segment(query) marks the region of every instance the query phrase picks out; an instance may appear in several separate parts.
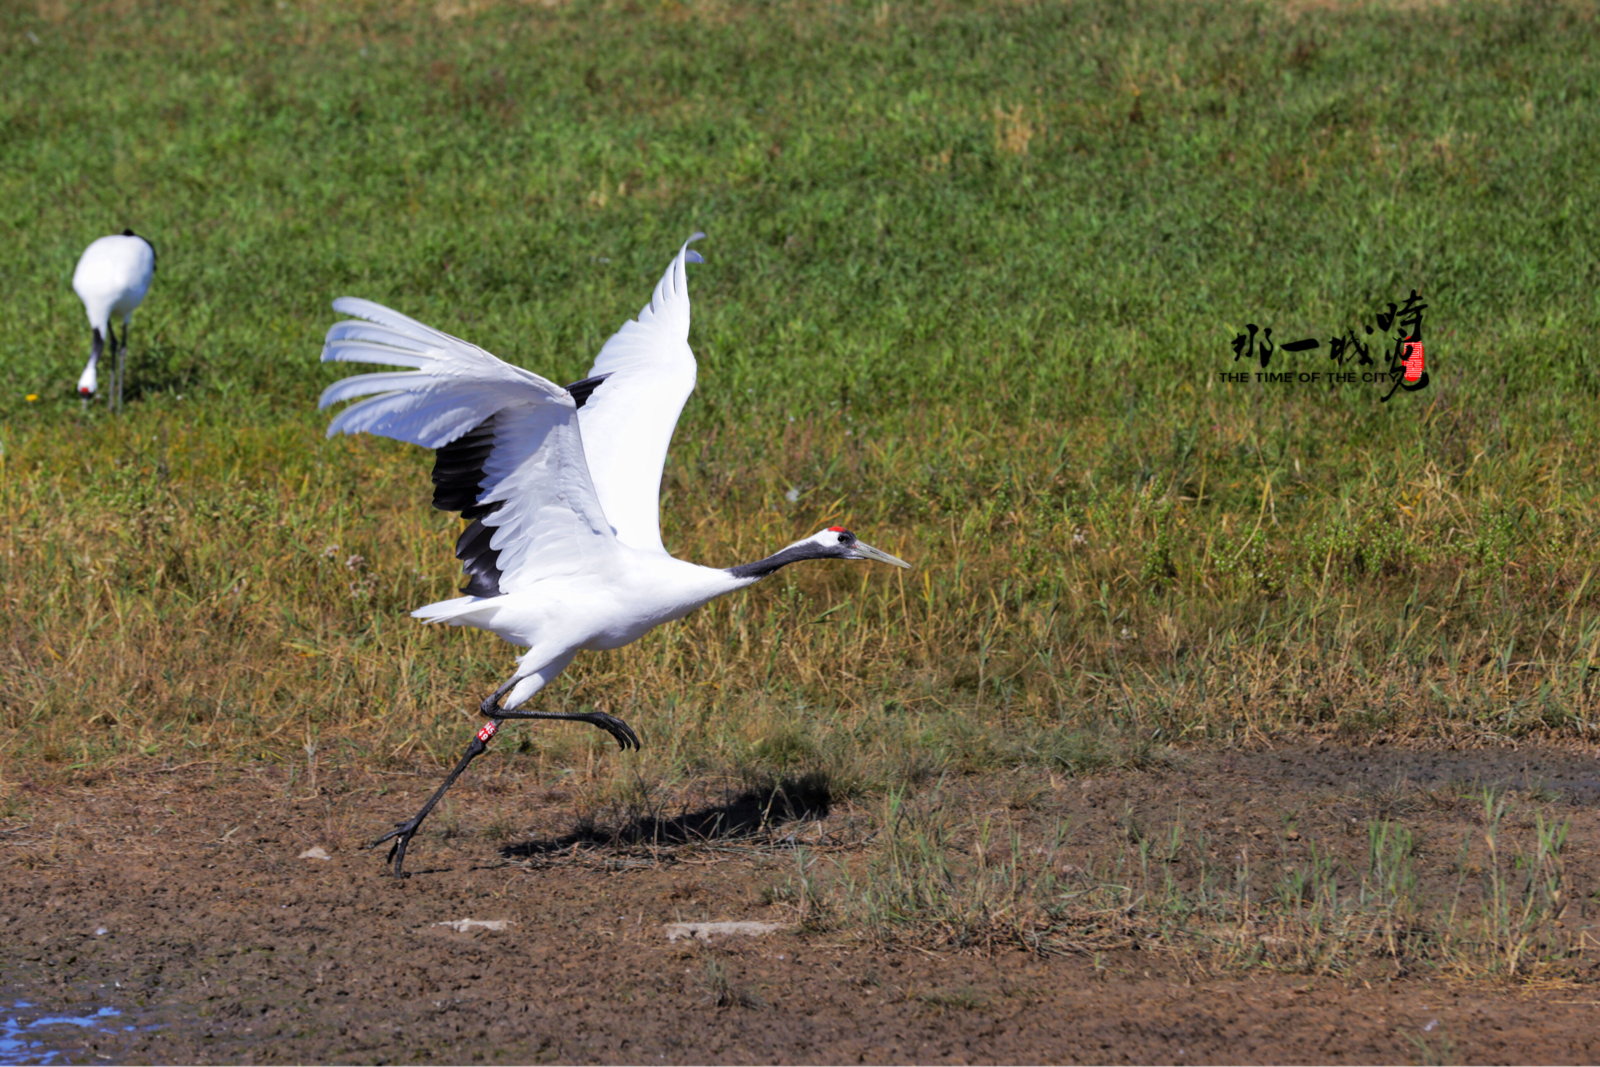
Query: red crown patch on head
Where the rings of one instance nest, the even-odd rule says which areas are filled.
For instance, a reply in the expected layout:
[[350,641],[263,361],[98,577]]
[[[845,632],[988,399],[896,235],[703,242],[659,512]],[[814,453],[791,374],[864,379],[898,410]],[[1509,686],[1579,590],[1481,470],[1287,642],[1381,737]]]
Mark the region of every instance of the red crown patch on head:
[[844,527],[838,526],[834,526],[829,528],[829,532],[847,532]]

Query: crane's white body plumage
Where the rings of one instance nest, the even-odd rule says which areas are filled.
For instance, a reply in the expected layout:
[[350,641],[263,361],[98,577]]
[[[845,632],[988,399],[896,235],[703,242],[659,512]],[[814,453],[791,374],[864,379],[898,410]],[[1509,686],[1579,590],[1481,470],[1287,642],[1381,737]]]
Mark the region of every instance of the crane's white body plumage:
[[120,315],[125,324],[147,294],[155,268],[155,258],[151,243],[136,235],[109,235],[93,241],[81,256],[73,275],[73,288],[84,305],[91,328],[105,330],[113,316]]
[[[129,233],[102,237],[92,242],[81,256],[73,275],[73,288],[83,303],[92,330],[101,338],[108,337],[113,317],[120,316],[126,330],[132,313],[142,302],[149,289],[155,269],[155,255],[152,245],[144,238]],[[97,392],[97,369],[101,348],[97,343],[77,386],[81,395],[87,396]]]
[[333,307],[366,320],[337,323],[328,334],[323,360],[380,363],[412,369],[347,377],[323,391],[321,406],[366,396],[332,419],[328,434],[370,432],[438,450],[492,419],[493,445],[484,464],[476,502],[501,507],[482,518],[498,556],[499,596],[460,596],[422,607],[412,614],[424,620],[482,628],[526,649],[502,706],[510,711],[530,699],[581,650],[610,650],[631,643],[656,626],[756,580],[672,558],[663,547],[659,525],[659,488],[665,457],[678,416],[695,383],[696,363],[687,342],[690,318],[686,263],[699,258],[683,245],[644,309],[603,346],[590,376],[609,375],[580,410],[567,390],[530,371],[509,365],[482,349],[368,301],[343,297]]

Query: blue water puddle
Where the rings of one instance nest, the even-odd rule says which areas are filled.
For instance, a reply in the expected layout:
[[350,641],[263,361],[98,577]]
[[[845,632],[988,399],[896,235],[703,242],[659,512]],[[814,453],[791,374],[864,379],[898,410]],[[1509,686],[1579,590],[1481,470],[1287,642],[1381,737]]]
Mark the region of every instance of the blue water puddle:
[[51,1064],[65,1061],[68,1055],[78,1058],[84,1057],[84,1039],[91,1034],[115,1035],[135,1031],[137,1027],[116,1022],[123,1014],[115,1007],[103,1006],[90,1015],[79,1016],[69,1015],[32,1014],[37,1005],[18,999],[9,1005],[0,1005],[0,1065],[29,1064]]

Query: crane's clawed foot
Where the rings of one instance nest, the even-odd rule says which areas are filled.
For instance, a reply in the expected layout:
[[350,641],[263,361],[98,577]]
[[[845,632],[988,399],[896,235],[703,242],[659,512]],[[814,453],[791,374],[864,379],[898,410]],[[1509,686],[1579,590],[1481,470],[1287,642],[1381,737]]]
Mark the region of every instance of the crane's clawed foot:
[[625,721],[605,713],[592,712],[575,715],[575,719],[589,723],[609,733],[618,743],[621,750],[625,751],[630,748],[637,750],[642,747],[637,735]]
[[372,841],[367,847],[374,848],[387,841],[394,840],[385,862],[393,862],[393,876],[403,879],[407,877],[403,871],[403,863],[409,842],[419,829],[424,816],[420,815],[410,820],[396,825],[396,829]]

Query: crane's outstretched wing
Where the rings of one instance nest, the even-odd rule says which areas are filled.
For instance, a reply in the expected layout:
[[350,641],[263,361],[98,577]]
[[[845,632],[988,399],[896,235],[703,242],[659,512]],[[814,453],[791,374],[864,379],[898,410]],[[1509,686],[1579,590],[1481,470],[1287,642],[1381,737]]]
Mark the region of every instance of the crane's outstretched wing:
[[582,386],[591,389],[578,414],[589,468],[596,493],[619,541],[635,549],[665,553],[660,530],[659,493],[666,454],[682,408],[695,386],[697,366],[688,342],[690,315],[686,264],[703,260],[687,245],[704,235],[697,232],[683,245],[655,289],[650,303],[606,342]]
[[592,484],[573,398],[564,389],[531,372],[512,366],[475,346],[371,302],[349,297],[334,301],[334,310],[361,317],[335,324],[327,334],[322,360],[386,364],[414,370],[357,375],[337,382],[322,392],[319,407],[366,396],[334,417],[327,434],[369,432],[437,450],[434,505],[443,510],[458,510],[471,522],[455,546],[470,581],[462,592],[485,597],[522,591],[543,578],[611,567],[618,544]]

